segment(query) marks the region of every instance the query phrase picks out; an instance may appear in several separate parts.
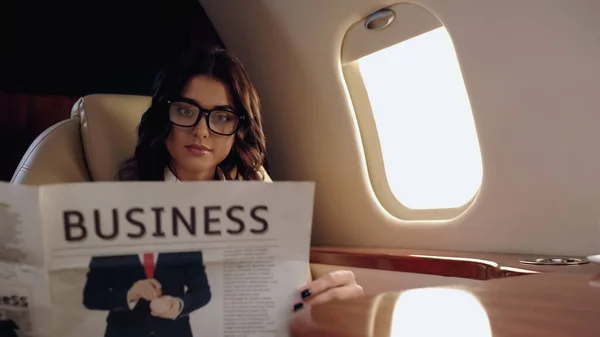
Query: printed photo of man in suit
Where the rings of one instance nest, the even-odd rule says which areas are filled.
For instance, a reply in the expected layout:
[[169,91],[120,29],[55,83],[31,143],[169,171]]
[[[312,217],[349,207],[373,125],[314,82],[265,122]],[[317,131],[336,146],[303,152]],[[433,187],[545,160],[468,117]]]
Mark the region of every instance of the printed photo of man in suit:
[[212,299],[201,252],[181,252],[179,253],[148,253],[136,255],[93,257],[90,263],[83,295],[83,305],[90,310],[109,310],[105,337],[128,337],[147,336],[193,337],[189,320],[189,314],[207,304]]
[[18,337],[18,333],[14,330],[19,330],[19,328],[17,324],[11,319],[8,316],[4,311],[0,311],[0,337]]

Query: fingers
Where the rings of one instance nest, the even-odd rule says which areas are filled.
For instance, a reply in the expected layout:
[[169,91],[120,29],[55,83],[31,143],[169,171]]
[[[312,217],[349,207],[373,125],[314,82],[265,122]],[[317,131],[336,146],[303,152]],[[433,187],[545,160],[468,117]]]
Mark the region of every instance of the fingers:
[[169,296],[164,296],[154,301],[161,301],[160,305],[152,306],[151,313],[152,316],[160,317],[165,318],[174,319],[177,317],[179,310],[179,302],[176,298]]
[[156,279],[149,279],[148,281],[152,284],[157,291],[161,291],[162,286],[161,285]]
[[179,309],[179,303],[176,299],[171,297],[169,303],[169,310],[167,311],[171,312]]
[[363,290],[361,286],[355,283],[343,286],[329,289],[323,292],[316,296],[312,297],[306,302],[312,305],[327,302],[333,300],[343,300],[363,295]]
[[165,314],[170,311],[173,306],[172,301],[172,297],[168,296],[164,296],[156,299],[152,300],[150,306],[151,310],[151,314],[155,316],[160,316]]
[[140,296],[144,299],[148,301],[154,300],[154,299],[158,297],[157,293],[154,288],[146,285],[144,285],[140,290]]
[[146,300],[150,301],[162,295],[161,285],[160,284],[157,280],[153,279],[148,279],[150,280],[144,280],[140,285],[140,296]]
[[163,310],[165,311],[159,311],[161,312],[155,311],[151,311],[151,315],[157,317],[165,317],[166,313],[167,315],[168,310]]
[[327,274],[312,282],[309,282],[301,291],[302,301],[294,305],[294,311],[301,309],[306,304],[312,305],[327,302],[333,300],[340,300],[347,299],[363,295],[364,293],[363,288],[356,283],[355,277],[353,272],[345,270],[341,270]]
[[342,286],[349,284],[355,283],[355,277],[353,272],[345,270],[340,270],[329,273],[310,283],[301,291],[301,295],[303,299],[307,302],[311,299],[326,291],[326,290]]
[[153,288],[156,294],[156,297],[158,297],[162,295],[162,285],[155,279],[150,279],[146,281],[149,283],[148,284]]

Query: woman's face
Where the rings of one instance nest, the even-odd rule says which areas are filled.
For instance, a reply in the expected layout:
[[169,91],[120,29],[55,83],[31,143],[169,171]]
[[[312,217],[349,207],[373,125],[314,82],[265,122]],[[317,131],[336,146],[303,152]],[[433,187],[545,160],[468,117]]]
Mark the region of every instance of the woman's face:
[[[209,180],[213,179],[216,167],[227,157],[234,143],[234,135],[224,136],[213,132],[207,127],[206,115],[203,115],[199,123],[194,127],[182,127],[172,124],[172,129],[166,141],[166,146],[172,158],[173,165],[180,180]],[[194,101],[201,107],[209,110],[219,106],[233,108],[232,100],[226,87],[219,81],[205,75],[198,75],[191,78],[182,91],[181,96]]]

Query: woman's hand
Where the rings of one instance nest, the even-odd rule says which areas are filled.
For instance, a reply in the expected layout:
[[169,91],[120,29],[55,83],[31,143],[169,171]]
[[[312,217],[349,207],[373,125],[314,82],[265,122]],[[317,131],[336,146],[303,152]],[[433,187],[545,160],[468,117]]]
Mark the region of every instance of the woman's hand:
[[331,272],[309,283],[305,287],[301,289],[301,294],[302,302],[297,303],[294,307],[294,311],[295,311],[301,308],[306,304],[315,304],[327,302],[333,300],[341,300],[356,297],[363,295],[363,288],[356,283],[355,277],[353,272],[345,270],[342,270]]

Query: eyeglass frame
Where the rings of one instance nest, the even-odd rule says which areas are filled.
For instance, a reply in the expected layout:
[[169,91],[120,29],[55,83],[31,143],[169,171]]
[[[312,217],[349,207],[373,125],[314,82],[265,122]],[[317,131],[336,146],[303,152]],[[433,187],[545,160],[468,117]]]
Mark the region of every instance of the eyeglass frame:
[[[212,109],[206,109],[201,107],[195,100],[184,97],[179,97],[171,100],[167,100],[168,105],[169,117],[170,123],[177,126],[187,128],[192,128],[196,127],[199,123],[203,115],[206,115],[206,119],[205,119],[207,127],[210,131],[219,135],[230,136],[234,134],[239,130],[242,120],[244,120],[246,116],[242,115],[238,115],[234,109],[227,109],[222,106],[218,106]],[[183,125],[175,123],[171,119],[170,112],[171,104],[174,102],[183,102],[191,105],[199,109],[199,113],[197,117],[195,122],[191,125]],[[224,111],[229,112],[233,114],[238,118],[238,122],[236,128],[230,133],[226,134],[218,132],[212,129],[209,122],[210,114],[215,111]]]

